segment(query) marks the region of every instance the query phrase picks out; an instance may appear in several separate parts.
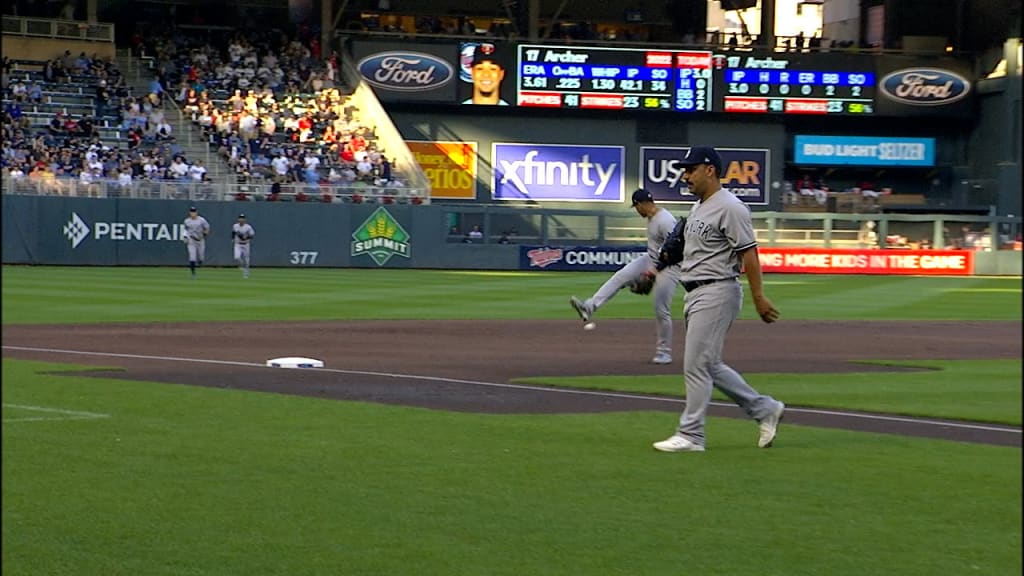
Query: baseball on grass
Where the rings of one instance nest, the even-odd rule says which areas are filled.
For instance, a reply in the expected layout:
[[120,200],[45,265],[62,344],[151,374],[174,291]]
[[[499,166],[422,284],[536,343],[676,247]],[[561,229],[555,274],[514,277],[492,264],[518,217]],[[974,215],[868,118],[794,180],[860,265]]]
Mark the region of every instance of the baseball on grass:
[[596,323],[594,322],[588,322],[583,325],[583,329],[586,330],[592,330],[596,328]]

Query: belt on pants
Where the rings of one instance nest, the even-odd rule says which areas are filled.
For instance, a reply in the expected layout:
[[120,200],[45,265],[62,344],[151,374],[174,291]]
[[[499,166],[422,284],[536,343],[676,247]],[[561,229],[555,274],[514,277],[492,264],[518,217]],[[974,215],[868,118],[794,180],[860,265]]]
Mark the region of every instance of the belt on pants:
[[682,286],[686,292],[690,292],[699,287],[718,282],[735,280],[734,276],[726,278],[722,278],[687,281],[682,282]]

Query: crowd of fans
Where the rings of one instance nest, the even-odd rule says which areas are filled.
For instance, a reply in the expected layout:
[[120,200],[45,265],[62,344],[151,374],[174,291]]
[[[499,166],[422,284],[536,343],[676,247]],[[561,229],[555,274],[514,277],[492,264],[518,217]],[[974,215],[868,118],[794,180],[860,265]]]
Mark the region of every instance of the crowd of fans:
[[[135,96],[113,61],[95,56],[72,56],[70,51],[44,62],[14,62],[5,58],[3,65],[3,170],[13,178],[41,179],[49,190],[60,194],[69,178],[86,185],[105,180],[128,186],[137,181],[207,181],[207,170],[200,160],[187,158],[168,118],[168,99],[174,99],[187,117],[200,129],[211,150],[237,177],[237,182],[396,188],[403,186],[382,150],[377,149],[373,127],[361,122],[339,83],[337,55],[322,59],[315,38],[304,41],[273,31],[235,32],[219,43],[177,31],[172,34],[136,34],[132,41],[137,53],[154,55],[156,76],[143,96]],[[77,114],[73,106],[47,100],[52,97],[80,94],[91,99],[94,108]],[[113,130],[117,136],[103,136]]]
[[[76,189],[94,192],[99,182],[108,181],[127,187],[135,180],[182,179],[203,180],[206,170],[200,161],[188,163],[170,132],[158,98],[137,97],[113,61],[95,54],[73,56],[69,50],[51,59],[35,62],[15,62],[5,57],[3,63],[3,88],[2,168],[15,184],[36,183],[49,193],[62,193],[70,190],[72,181],[82,185]],[[108,138],[102,133],[109,128],[125,130],[125,138]]]
[[340,82],[336,53],[321,59],[316,38],[287,37],[273,30],[237,32],[228,36],[222,46],[205,37],[191,37],[182,34],[152,39],[150,45],[164,83],[175,87],[172,96],[190,120],[199,127],[210,146],[237,176],[238,182],[268,182],[290,184],[400,187],[402,183],[395,177],[390,162],[376,145],[373,127],[359,119]]

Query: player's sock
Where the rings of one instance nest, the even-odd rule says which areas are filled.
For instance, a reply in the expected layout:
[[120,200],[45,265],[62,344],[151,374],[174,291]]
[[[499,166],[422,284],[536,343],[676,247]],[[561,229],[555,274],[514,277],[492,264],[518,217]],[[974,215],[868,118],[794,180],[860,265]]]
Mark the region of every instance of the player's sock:
[[194,261],[189,261],[189,266],[192,276],[196,276],[196,262]]

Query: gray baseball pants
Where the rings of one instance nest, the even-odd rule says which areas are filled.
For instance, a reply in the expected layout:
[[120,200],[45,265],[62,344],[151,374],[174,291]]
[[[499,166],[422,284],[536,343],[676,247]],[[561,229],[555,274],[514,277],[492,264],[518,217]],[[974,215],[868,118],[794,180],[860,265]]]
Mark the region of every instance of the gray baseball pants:
[[686,394],[686,404],[680,419],[678,433],[695,443],[703,446],[705,442],[705,423],[707,410],[714,386],[731,398],[749,416],[758,421],[770,414],[777,407],[778,401],[771,397],[759,393],[749,385],[741,375],[723,362],[721,357],[727,332],[740,311],[743,299],[742,285],[737,281],[718,282],[699,287],[687,294],[684,309],[685,334],[684,375]]
[[[672,266],[658,273],[652,292],[656,324],[656,352],[670,354],[672,349],[673,328],[671,306],[677,286],[680,271],[678,267]],[[645,255],[634,259],[615,272],[584,304],[592,315],[603,305],[620,291],[646,272],[655,270],[655,263],[651,257]]]
[[196,262],[203,263],[205,256],[205,239],[197,240],[190,238],[187,243],[187,247],[189,259],[190,262]]

